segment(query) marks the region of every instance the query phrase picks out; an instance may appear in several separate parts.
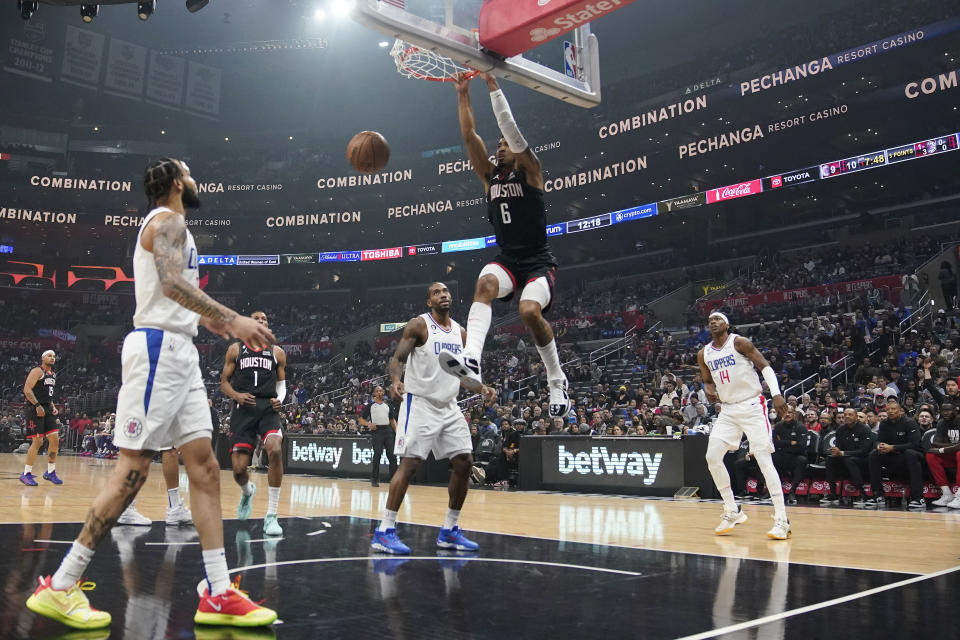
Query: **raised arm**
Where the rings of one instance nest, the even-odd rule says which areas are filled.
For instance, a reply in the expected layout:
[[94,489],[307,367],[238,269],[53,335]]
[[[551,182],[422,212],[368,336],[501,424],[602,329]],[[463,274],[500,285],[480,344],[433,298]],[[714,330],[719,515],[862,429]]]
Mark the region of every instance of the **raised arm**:
[[734,348],[740,353],[749,359],[760,372],[773,398],[774,407],[778,416],[782,419],[787,409],[786,402],[781,393],[776,375],[772,368],[763,356],[750,341],[740,336],[736,336],[734,344]]
[[206,320],[202,324],[215,333],[233,335],[256,349],[263,349],[276,340],[271,332],[251,318],[242,316],[214,300],[197,287],[189,283],[182,275],[185,267],[183,254],[186,241],[186,227],[183,217],[172,212],[165,212],[158,215],[149,223],[141,236],[141,246],[152,253],[164,296],[197,313]]
[[490,161],[485,145],[475,129],[475,121],[470,98],[469,89],[471,78],[464,78],[462,73],[454,82],[458,93],[458,113],[462,137],[470,159],[475,171],[484,185],[485,190],[489,189],[488,178],[495,167]]
[[524,173],[529,185],[538,189],[543,189],[543,177],[541,164],[538,158],[520,132],[509,105],[495,77],[489,74],[484,73],[480,75],[484,80],[490,92],[491,104],[501,132],[509,148],[516,158],[519,167]]
[[426,323],[419,315],[405,325],[402,336],[393,355],[389,364],[389,373],[392,381],[388,392],[395,398],[402,398],[405,392],[404,385],[401,379],[403,374],[403,366],[415,348],[425,343],[427,338],[427,328]]

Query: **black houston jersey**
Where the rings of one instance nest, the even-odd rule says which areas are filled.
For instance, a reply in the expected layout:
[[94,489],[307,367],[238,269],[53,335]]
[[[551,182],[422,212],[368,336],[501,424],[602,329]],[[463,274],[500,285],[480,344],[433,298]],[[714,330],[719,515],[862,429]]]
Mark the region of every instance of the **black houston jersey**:
[[56,376],[54,372],[45,370],[41,367],[43,375],[35,384],[32,390],[35,397],[40,404],[48,404],[53,402],[54,398],[54,392],[56,381]]
[[250,393],[257,397],[264,398],[276,398],[276,359],[272,347],[259,351],[251,349],[241,341],[235,364],[235,370],[230,382],[232,387],[239,393]]
[[518,170],[504,171],[494,170],[489,177],[488,208],[488,218],[494,229],[499,248],[505,254],[518,257],[525,257],[533,255],[546,249],[547,245],[545,205],[543,199],[543,191],[527,184],[524,173]]

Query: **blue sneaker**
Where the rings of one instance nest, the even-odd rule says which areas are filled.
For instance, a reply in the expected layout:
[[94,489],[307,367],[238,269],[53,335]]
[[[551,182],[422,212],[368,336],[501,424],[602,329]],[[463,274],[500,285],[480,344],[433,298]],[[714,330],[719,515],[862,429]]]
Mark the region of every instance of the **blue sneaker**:
[[437,539],[437,547],[445,549],[455,549],[459,551],[474,551],[478,550],[479,545],[465,537],[459,526],[449,529],[441,529]]
[[25,485],[30,486],[37,486],[38,484],[35,479],[32,473],[22,473],[19,478],[21,482]]
[[375,550],[395,555],[410,555],[410,548],[400,541],[396,533],[396,528],[391,528],[384,531],[375,531],[371,543],[371,548]]
[[54,484],[59,485],[63,484],[62,480],[57,476],[56,471],[51,472],[43,474],[42,478],[49,481]]
[[253,485],[253,489],[250,495],[241,494],[241,498],[237,508],[237,519],[244,520],[248,519],[252,511],[252,499],[256,492],[256,485]]

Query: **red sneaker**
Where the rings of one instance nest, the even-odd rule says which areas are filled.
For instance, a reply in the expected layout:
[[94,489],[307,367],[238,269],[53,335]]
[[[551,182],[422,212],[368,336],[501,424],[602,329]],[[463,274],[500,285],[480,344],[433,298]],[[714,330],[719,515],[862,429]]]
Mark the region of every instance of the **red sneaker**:
[[273,610],[257,605],[237,589],[230,587],[221,595],[213,596],[205,589],[200,601],[194,620],[198,624],[236,626],[247,627],[271,625],[277,618],[277,613]]

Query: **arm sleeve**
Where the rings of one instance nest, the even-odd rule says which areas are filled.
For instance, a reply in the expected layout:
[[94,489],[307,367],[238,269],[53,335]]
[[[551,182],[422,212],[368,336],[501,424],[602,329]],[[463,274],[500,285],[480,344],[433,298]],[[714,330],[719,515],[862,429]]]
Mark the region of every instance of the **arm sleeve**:
[[520,132],[512,114],[508,103],[502,91],[499,89],[490,93],[490,97],[493,110],[501,132],[511,151],[516,154],[521,153],[527,150],[528,144]]
[[368,401],[368,403],[364,404],[362,414],[361,413],[362,418],[368,421],[371,419],[371,405]]

